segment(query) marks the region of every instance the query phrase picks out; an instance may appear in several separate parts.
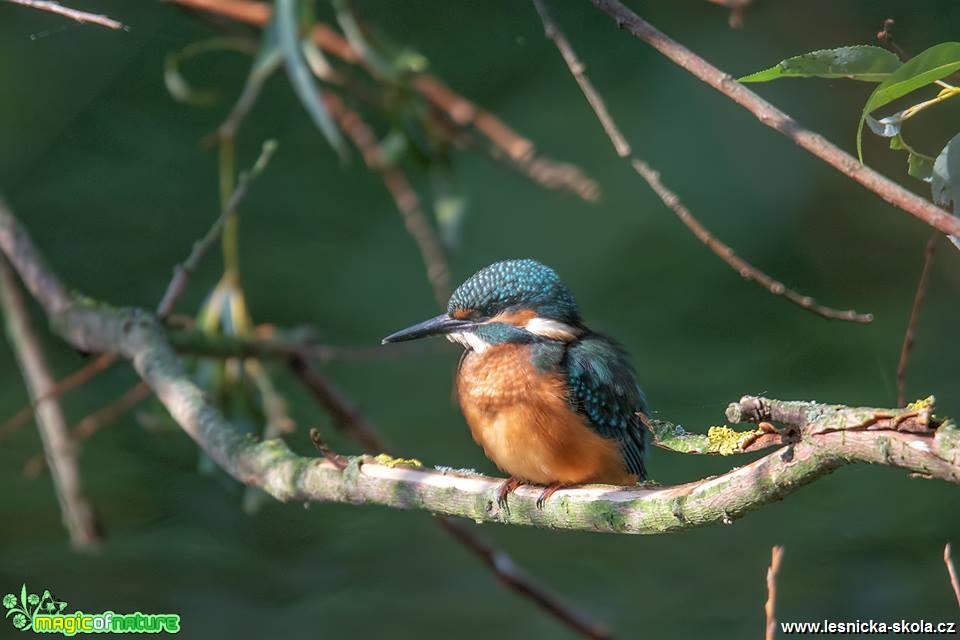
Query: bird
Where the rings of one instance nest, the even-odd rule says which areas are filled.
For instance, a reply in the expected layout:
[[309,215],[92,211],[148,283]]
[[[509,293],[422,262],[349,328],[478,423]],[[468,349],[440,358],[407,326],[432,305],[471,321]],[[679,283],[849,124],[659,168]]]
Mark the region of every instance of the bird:
[[647,479],[644,461],[648,406],[626,351],[617,341],[585,326],[572,293],[552,268],[530,258],[503,260],[481,269],[461,284],[451,295],[446,312],[385,337],[383,345],[441,335],[465,347],[455,377],[455,394],[472,435],[487,457],[509,477],[496,492],[499,506],[506,507],[508,495],[524,484],[544,486],[536,504],[539,509],[557,489],[589,483],[634,485]]

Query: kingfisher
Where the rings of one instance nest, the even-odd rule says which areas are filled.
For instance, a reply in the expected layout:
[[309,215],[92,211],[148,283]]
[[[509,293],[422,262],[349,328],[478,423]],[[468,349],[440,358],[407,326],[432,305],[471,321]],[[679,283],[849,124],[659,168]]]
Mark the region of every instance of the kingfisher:
[[530,258],[499,261],[478,271],[454,290],[445,313],[385,337],[383,344],[441,335],[465,348],[456,373],[456,396],[473,437],[491,461],[510,477],[498,488],[498,503],[505,508],[508,495],[523,484],[545,486],[537,501],[538,509],[559,488],[589,483],[633,485],[646,479],[644,460],[647,405],[626,352],[616,341],[585,326],[573,295],[554,270]]

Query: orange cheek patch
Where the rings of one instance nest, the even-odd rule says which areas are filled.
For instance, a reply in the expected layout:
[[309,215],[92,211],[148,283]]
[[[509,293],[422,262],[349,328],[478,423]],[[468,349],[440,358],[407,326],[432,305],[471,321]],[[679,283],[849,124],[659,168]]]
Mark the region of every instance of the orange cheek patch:
[[536,312],[531,309],[516,311],[505,311],[498,314],[491,319],[491,322],[499,322],[521,327],[525,326],[527,322],[537,316]]
[[456,319],[469,319],[475,312],[470,309],[457,309],[452,312],[451,316]]

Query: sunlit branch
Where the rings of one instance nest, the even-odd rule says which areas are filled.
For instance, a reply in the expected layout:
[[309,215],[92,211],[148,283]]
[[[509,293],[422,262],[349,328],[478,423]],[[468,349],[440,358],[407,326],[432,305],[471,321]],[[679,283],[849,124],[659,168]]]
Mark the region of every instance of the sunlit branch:
[[121,22],[104,15],[87,12],[66,7],[57,2],[49,0],[5,0],[8,2],[31,8],[56,14],[73,20],[79,23],[86,24],[93,24],[116,30],[126,29],[125,25]]

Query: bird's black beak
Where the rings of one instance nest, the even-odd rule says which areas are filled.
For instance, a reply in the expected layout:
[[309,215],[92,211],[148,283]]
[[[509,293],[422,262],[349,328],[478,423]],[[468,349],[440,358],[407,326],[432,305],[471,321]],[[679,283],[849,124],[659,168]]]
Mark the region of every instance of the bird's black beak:
[[446,314],[442,314],[435,317],[389,335],[382,340],[382,344],[393,343],[412,340],[430,336],[449,334],[471,328],[475,326],[475,322],[467,320],[453,318]]

